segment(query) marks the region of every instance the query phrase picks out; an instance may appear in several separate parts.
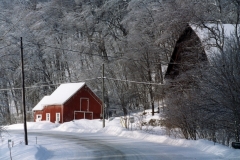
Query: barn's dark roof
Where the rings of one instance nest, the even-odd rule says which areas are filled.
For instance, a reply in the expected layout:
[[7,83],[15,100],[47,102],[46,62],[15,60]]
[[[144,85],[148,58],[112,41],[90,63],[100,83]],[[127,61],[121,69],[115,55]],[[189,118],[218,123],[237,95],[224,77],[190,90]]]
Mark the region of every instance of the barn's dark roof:
[[[183,72],[191,68],[186,69],[186,66],[184,69],[184,63],[194,64],[197,62],[202,62],[207,60],[210,64],[212,60],[220,51],[219,48],[221,47],[224,49],[226,46],[224,42],[225,41],[235,32],[235,26],[232,24],[213,24],[197,25],[189,24],[180,36],[175,46],[169,63],[167,69],[165,73],[165,78],[169,78],[169,77],[173,78],[180,74],[181,70]],[[200,57],[194,61],[193,57]],[[190,54],[191,55],[192,55],[191,59],[189,59]],[[185,55],[188,54],[188,56]],[[185,58],[188,57],[188,59]]]

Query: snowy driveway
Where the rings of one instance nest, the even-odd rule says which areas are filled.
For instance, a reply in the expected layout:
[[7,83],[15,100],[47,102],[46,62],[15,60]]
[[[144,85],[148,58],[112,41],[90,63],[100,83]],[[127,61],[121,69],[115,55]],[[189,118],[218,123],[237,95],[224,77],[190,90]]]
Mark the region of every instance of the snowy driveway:
[[[121,159],[132,160],[136,159],[151,160],[157,159],[166,160],[178,160],[207,159],[222,159],[221,157],[203,152],[193,148],[185,147],[172,146],[164,144],[150,142],[137,139],[130,139],[122,137],[110,136],[106,134],[94,133],[76,133],[52,131],[39,131],[33,130],[28,133],[29,145],[33,145],[38,146],[34,156],[36,160],[70,160],[93,159]],[[11,131],[12,135],[20,134],[19,131]],[[18,158],[23,159],[29,159],[23,155]],[[16,157],[12,159],[18,159],[17,155]],[[36,136],[37,138],[37,145],[36,144]]]

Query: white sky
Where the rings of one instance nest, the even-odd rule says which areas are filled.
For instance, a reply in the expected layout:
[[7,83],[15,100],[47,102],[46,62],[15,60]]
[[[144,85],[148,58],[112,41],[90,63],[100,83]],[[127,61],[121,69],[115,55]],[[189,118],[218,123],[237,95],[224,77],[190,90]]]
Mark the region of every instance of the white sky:
[[[200,26],[191,25],[191,27],[196,33],[200,39],[204,47],[209,60],[211,60],[211,58],[215,56],[215,54],[219,52],[219,50],[216,46],[216,37],[217,39],[217,43],[219,43],[219,45],[223,45],[223,43],[226,43],[221,41],[226,41],[226,40],[231,37],[231,35],[235,32],[235,28],[233,24],[218,24],[220,25],[212,24],[207,24],[206,26],[212,29],[213,31],[217,33],[217,35],[224,36],[219,39],[220,38],[211,34],[213,33],[208,30],[210,29],[202,28],[198,27]],[[226,47],[225,45],[224,47]],[[219,32],[221,33],[218,33]]]

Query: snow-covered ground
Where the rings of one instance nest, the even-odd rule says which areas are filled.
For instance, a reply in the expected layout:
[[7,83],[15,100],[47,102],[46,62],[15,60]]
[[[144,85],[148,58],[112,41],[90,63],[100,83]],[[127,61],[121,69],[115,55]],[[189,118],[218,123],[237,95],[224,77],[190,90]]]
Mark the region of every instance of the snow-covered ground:
[[[183,150],[184,154],[193,154],[189,152],[189,148],[197,149],[201,153],[211,154],[212,155],[218,157],[218,159],[240,159],[240,151],[232,148],[213,143],[213,142],[202,140],[192,141],[194,140],[177,139],[171,138],[165,135],[163,135],[164,131],[163,129],[159,127],[154,129],[151,133],[134,129],[130,130],[123,128],[120,123],[120,118],[115,118],[110,121],[106,120],[106,127],[102,128],[102,120],[78,120],[61,124],[56,124],[48,122],[28,122],[27,125],[29,132],[33,131],[37,132],[46,131],[76,134],[76,135],[82,133],[98,135],[98,134],[105,135],[106,137],[110,135],[116,137],[116,139],[121,138],[127,138],[144,142],[152,142],[164,145],[164,147],[181,147],[181,150]],[[67,156],[69,156],[66,151],[58,149],[60,143],[64,143],[62,139],[57,140],[50,139],[45,139],[45,144],[39,144],[37,137],[33,136],[28,136],[29,145],[24,145],[24,134],[15,134],[12,130],[23,130],[23,124],[16,124],[4,127],[9,131],[9,134],[5,133],[2,134],[2,138],[0,138],[0,159],[10,159],[10,152],[8,147],[8,143],[14,147],[11,147],[11,152],[13,159],[30,160],[39,159],[67,159]],[[52,157],[51,153],[48,151],[44,145],[53,145],[59,153],[60,157]],[[83,157],[91,154],[92,151],[87,150],[86,148],[82,147],[82,151],[86,151],[81,153],[86,155],[80,155]],[[206,156],[203,154],[198,154],[197,157],[199,159],[206,159]],[[75,146],[81,147],[77,144],[72,144],[71,147],[73,150]],[[173,153],[178,150],[172,150]]]

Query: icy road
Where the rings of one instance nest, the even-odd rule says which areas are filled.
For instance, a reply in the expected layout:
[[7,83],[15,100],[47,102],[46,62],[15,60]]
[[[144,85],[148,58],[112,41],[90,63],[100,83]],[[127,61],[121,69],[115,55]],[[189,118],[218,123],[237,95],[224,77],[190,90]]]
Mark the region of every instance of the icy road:
[[[138,139],[130,139],[121,137],[111,136],[106,134],[94,133],[72,133],[53,131],[41,131],[33,130],[28,133],[29,145],[34,145],[37,149],[34,156],[36,160],[71,160],[94,159],[108,159],[112,160],[116,159],[127,160],[141,159],[146,160],[155,160],[153,159],[162,160],[182,160],[205,159],[223,159],[215,155],[206,153],[193,148],[185,147],[172,146],[163,144],[150,142]],[[32,159],[30,151],[25,151],[26,153],[12,153],[15,155],[12,160],[19,159],[23,160]],[[11,131],[10,134],[18,137],[24,134],[19,131]],[[1,157],[0,154],[0,159],[4,159],[8,160],[10,156]],[[11,151],[14,152],[14,146]]]

